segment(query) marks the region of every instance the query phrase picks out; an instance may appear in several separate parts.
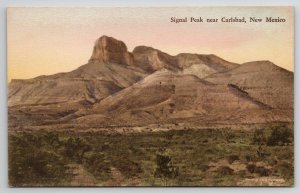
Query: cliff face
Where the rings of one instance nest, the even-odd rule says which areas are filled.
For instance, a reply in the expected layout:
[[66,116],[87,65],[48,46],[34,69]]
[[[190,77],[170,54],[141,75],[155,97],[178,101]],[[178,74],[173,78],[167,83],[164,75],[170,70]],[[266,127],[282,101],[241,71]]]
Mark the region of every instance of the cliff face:
[[90,58],[89,62],[92,62],[96,61],[106,63],[114,63],[131,65],[133,62],[133,58],[132,54],[127,51],[127,47],[124,42],[115,39],[111,37],[105,36],[103,36],[96,40],[91,58]]
[[125,43],[108,36],[103,36],[96,40],[91,58],[88,63],[70,72],[38,77],[26,80],[13,80],[9,85],[8,103],[10,124],[21,125],[27,124],[36,125],[58,123],[83,124],[87,126],[134,125],[144,125],[156,123],[189,123],[197,125],[216,124],[229,124],[262,123],[276,121],[293,121],[293,73],[283,69],[268,61],[260,61],[241,64],[232,63],[214,55],[191,54],[185,53],[172,56],[157,49],[145,46],[137,46],[131,54],[127,49]]

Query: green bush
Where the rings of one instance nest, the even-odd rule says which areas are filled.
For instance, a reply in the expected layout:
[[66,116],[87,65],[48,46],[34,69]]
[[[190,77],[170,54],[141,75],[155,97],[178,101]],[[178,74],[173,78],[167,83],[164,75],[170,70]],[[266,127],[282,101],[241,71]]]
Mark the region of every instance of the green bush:
[[253,136],[252,141],[253,144],[262,145],[266,144],[267,139],[265,133],[263,129],[256,129],[254,132]]
[[275,126],[271,128],[271,134],[268,138],[267,141],[267,145],[271,146],[282,145],[288,144],[292,142],[293,140],[293,134],[292,130],[285,125],[284,124],[280,124],[280,125]]
[[222,175],[232,175],[234,172],[235,171],[231,168],[227,166],[222,166],[217,169],[218,173],[220,173]]
[[270,176],[272,172],[271,170],[263,166],[256,166],[255,171],[253,171],[261,176]]
[[154,175],[154,177],[158,178],[162,178],[164,180],[165,184],[166,185],[167,185],[168,179],[172,179],[176,178],[179,174],[179,168],[173,165],[171,161],[171,157],[170,156],[163,153],[158,153],[156,156],[156,164],[157,166]]
[[83,158],[85,153],[91,150],[91,146],[84,140],[78,137],[75,138],[71,137],[65,142],[64,147],[65,145],[65,155],[72,160],[73,160],[78,163],[82,163]]
[[230,164],[232,164],[234,161],[239,160],[239,156],[237,155],[230,155],[230,157],[229,155],[227,159]]

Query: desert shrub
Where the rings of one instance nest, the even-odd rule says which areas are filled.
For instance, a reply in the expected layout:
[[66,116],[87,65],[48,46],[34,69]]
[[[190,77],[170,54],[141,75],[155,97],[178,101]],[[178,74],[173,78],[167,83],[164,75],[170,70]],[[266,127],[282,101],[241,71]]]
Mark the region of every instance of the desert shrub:
[[165,183],[165,186],[167,186],[168,179],[173,179],[179,176],[179,168],[173,165],[171,161],[171,157],[168,155],[164,153],[161,152],[156,155],[156,168],[154,173],[154,177],[163,179]]
[[85,153],[91,150],[91,146],[84,140],[80,138],[77,137],[77,138],[70,137],[66,142],[65,145],[65,155],[72,160],[73,160],[78,163],[81,163]]
[[290,179],[294,177],[294,164],[290,162],[286,161],[283,161],[279,163],[273,168],[277,171],[275,172],[277,172],[285,178]]
[[[256,151],[258,157],[260,158],[264,158],[271,155],[272,154],[265,149],[267,148],[262,148],[264,147],[262,146],[261,145],[257,148],[259,149]],[[265,147],[267,146],[264,146]]]
[[270,176],[272,172],[271,170],[263,166],[257,166],[254,164],[248,164],[246,167],[249,172],[252,173],[256,173],[260,175],[261,176]]
[[234,132],[229,128],[222,128],[224,129],[220,129],[221,133],[221,135],[226,142],[228,143],[232,142],[231,141],[235,136]]
[[205,150],[205,154],[207,155],[212,154],[216,153],[215,152],[212,148],[209,148]]
[[173,134],[169,132],[167,133],[164,134],[164,135],[167,140],[172,140],[172,139],[174,135],[175,134]]
[[206,164],[200,164],[200,166],[199,164],[197,168],[199,169],[203,172],[207,171],[209,168],[210,167]]
[[259,160],[257,156],[257,152],[255,155],[255,152],[250,152],[245,155],[244,156],[244,157],[247,162],[251,162],[258,161]]
[[292,130],[285,125],[283,124],[279,124],[281,125],[277,125],[271,128],[271,134],[268,138],[267,141],[267,145],[272,146],[280,145],[284,145],[292,142],[293,134]]
[[250,155],[245,155],[245,158],[247,162],[253,161],[252,158],[252,156]]
[[41,132],[43,133],[39,134],[39,138],[42,140],[44,145],[48,145],[52,147],[56,147],[60,145],[61,144],[61,140],[60,142],[59,137],[57,133],[49,132]]
[[218,168],[217,171],[219,173],[222,175],[232,175],[234,172],[234,170],[227,166],[222,166]]
[[230,157],[229,155],[227,159],[230,164],[232,164],[234,161],[239,160],[239,156],[237,155],[230,155]]
[[265,133],[263,129],[256,129],[254,132],[252,140],[252,143],[255,144],[262,145],[266,143],[267,139]]
[[102,151],[106,151],[110,149],[111,148],[109,143],[108,142],[104,142],[104,144],[99,147],[99,150]]
[[254,164],[249,164],[246,166],[247,169],[250,173],[254,173],[256,168],[256,165]]
[[261,176],[270,176],[272,172],[271,171],[271,170],[263,166],[256,166],[255,169],[255,171],[253,171]]

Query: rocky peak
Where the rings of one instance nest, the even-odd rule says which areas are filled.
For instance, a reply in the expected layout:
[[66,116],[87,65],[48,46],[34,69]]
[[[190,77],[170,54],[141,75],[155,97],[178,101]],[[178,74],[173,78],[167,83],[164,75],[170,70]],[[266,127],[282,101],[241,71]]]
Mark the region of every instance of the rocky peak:
[[123,42],[112,37],[105,36],[101,36],[100,38],[96,40],[91,58],[90,58],[89,62],[93,62],[95,61],[108,63],[112,63],[125,64],[129,65],[132,63],[133,59],[132,54],[127,51],[127,47],[124,42]]

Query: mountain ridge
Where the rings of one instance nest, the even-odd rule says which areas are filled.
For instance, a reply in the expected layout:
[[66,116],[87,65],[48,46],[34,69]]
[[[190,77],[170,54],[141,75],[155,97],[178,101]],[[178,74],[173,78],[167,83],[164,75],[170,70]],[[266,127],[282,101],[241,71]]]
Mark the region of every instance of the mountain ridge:
[[[30,119],[34,124],[57,123],[68,123],[77,124],[84,123],[91,126],[124,124],[129,125],[157,124],[161,123],[175,124],[192,122],[196,124],[213,123],[231,124],[234,120],[237,124],[250,123],[258,123],[278,121],[293,121],[293,73],[278,66],[269,61],[257,61],[240,64],[229,62],[213,54],[208,55],[183,53],[172,56],[157,49],[146,46],[137,46],[130,53],[125,43],[112,37],[102,36],[96,40],[94,48],[88,63],[72,71],[50,75],[45,75],[25,80],[12,80],[9,86],[8,102],[10,119],[17,120]],[[47,118],[43,123],[39,123],[40,112]]]

